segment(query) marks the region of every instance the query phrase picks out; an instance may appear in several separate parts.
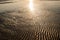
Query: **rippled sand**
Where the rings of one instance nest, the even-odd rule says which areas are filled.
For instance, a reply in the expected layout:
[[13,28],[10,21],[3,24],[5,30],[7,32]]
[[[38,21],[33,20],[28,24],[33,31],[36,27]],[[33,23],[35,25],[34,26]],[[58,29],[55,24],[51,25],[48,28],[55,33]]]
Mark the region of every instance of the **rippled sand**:
[[11,3],[7,4],[9,3],[4,4],[0,4],[0,40],[60,40],[60,30],[59,32],[60,28],[60,2],[58,1],[35,1],[37,0],[33,1],[33,5],[31,5],[31,2],[27,1],[21,1],[17,2],[19,1]]

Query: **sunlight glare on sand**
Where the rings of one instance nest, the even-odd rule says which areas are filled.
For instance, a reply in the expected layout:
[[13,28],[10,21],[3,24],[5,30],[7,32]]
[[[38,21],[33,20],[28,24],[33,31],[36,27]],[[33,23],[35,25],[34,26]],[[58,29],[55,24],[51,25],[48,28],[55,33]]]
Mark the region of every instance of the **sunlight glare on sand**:
[[29,10],[32,11],[34,10],[33,1],[34,0],[29,0]]

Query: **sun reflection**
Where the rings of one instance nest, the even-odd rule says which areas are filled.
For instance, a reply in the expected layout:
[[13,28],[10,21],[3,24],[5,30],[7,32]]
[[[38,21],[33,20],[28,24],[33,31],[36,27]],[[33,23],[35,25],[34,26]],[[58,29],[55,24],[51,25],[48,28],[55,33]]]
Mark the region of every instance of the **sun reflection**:
[[33,4],[33,0],[29,0],[29,7],[30,11],[33,11],[34,9]]

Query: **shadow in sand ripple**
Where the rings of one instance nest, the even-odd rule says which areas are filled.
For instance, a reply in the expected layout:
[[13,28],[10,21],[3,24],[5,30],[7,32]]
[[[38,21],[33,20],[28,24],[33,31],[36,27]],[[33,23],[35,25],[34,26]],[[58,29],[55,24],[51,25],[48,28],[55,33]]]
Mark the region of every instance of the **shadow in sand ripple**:
[[10,0],[0,0],[0,4],[12,3],[14,3]]
[[0,2],[5,1],[9,1],[7,0],[0,0]]
[[12,3],[14,2],[0,2],[0,4],[3,4]]

